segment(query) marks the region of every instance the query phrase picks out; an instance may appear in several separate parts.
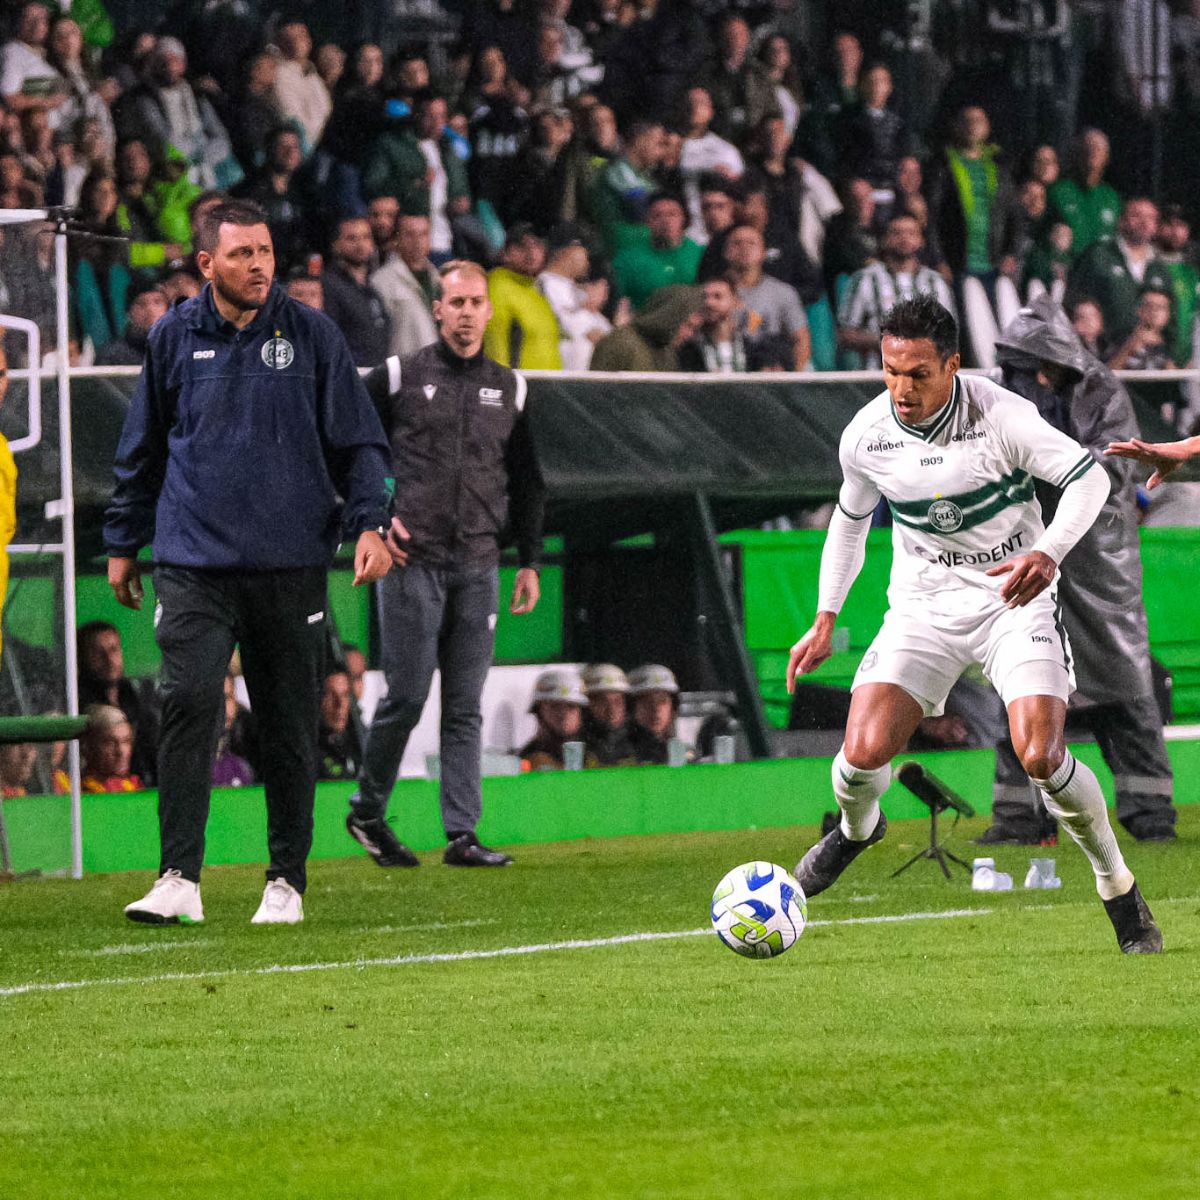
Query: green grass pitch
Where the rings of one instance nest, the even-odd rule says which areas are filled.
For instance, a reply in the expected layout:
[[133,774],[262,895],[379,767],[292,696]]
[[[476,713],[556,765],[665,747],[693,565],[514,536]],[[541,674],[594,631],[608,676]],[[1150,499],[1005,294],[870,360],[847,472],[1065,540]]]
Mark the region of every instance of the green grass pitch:
[[[142,874],[0,886],[0,1198],[44,1198],[492,1198],[918,1198],[1196,1200],[1200,1189],[1200,808],[1183,808],[1177,845],[1127,846],[1130,861],[1163,927],[1168,952],[1157,958],[1121,957],[1081,856],[1071,845],[1052,850],[1065,883],[1057,893],[1020,890],[1030,851],[999,849],[998,864],[1018,877],[1013,894],[972,894],[963,875],[948,884],[930,862],[888,877],[924,840],[925,825],[901,822],[830,891],[810,904],[811,925],[793,951],[769,963],[739,959],[709,935],[441,961],[376,961],[705,928],[710,890],[730,866],[759,857],[791,867],[815,834],[811,827],[520,847],[508,871],[452,871],[431,856],[419,870],[382,872],[364,858],[313,864],[302,927],[250,927],[262,876],[250,868],[211,868],[204,877],[205,926],[155,929],[126,922],[119,909],[149,886]],[[969,859],[979,820],[959,825],[951,845]],[[13,990],[59,982],[87,985],[59,990]],[[288,964],[322,969],[264,971]]]

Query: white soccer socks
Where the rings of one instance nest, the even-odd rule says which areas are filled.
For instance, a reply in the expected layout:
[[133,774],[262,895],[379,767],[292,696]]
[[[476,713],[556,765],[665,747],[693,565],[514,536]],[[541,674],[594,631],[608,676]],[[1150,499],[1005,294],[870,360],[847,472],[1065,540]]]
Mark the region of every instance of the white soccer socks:
[[864,841],[874,832],[880,816],[879,800],[890,784],[892,775],[891,763],[874,770],[864,770],[853,766],[845,759],[843,746],[833,761],[832,774],[833,790],[841,812],[841,830],[846,837],[855,841]]
[[1110,823],[1104,798],[1095,774],[1068,751],[1060,766],[1048,780],[1033,779],[1042,792],[1047,810],[1079,846],[1091,864],[1096,875],[1097,890],[1102,899],[1109,900],[1127,893],[1133,885],[1134,877],[1125,864]]

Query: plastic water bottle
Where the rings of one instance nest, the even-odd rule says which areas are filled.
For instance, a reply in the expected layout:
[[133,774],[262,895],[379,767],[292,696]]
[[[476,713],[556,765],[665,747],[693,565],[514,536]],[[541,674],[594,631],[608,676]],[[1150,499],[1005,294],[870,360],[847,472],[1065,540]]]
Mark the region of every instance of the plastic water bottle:
[[972,883],[972,889],[976,891],[1006,891],[1012,889],[1013,883],[1011,875],[996,870],[994,858],[977,858],[973,860]]
[[1024,882],[1025,887],[1031,889],[1055,889],[1061,887],[1062,881],[1056,874],[1056,864],[1054,858],[1031,858],[1029,869]]

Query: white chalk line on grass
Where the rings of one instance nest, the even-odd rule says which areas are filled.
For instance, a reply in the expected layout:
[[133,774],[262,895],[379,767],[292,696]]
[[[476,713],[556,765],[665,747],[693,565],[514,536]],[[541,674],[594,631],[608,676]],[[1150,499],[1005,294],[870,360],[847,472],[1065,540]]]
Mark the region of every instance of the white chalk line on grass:
[[[37,981],[0,988],[0,998],[40,992],[52,992],[134,984],[201,981],[223,978],[365,969],[488,959],[670,940],[713,935],[711,927],[677,931],[649,931],[603,938],[569,940],[480,950],[404,955],[381,958],[309,963],[275,964],[254,968],[227,969],[85,980]],[[809,921],[810,926],[865,925],[948,919],[987,915],[994,911],[988,907]]]
[[197,939],[193,940],[179,940],[155,942],[114,944],[92,949],[59,950],[60,957],[101,957],[172,951],[182,949],[191,949],[199,947],[207,947],[215,944],[215,939]]

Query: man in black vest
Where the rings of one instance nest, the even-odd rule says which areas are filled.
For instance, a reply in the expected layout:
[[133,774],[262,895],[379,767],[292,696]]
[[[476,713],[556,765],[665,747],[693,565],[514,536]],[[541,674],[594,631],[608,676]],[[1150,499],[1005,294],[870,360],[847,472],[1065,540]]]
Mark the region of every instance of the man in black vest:
[[441,333],[438,341],[405,358],[390,357],[367,377],[367,389],[376,403],[390,441],[397,476],[393,523],[387,542],[396,567],[379,591],[387,695],[375,712],[346,828],[380,866],[416,866],[418,860],[385,823],[387,804],[409,736],[421,714],[435,669],[441,669],[440,805],[448,843],[443,861],[455,866],[503,866],[510,857],[479,844],[475,831],[481,813],[481,693],[492,659],[498,599],[500,546],[511,530],[520,562],[509,610],[517,615],[532,611],[539,597],[538,568],[542,544],[542,491],[524,411],[525,380],[482,354],[484,330],[491,315],[486,272],[474,262],[454,261],[441,269],[441,295],[432,308]]

